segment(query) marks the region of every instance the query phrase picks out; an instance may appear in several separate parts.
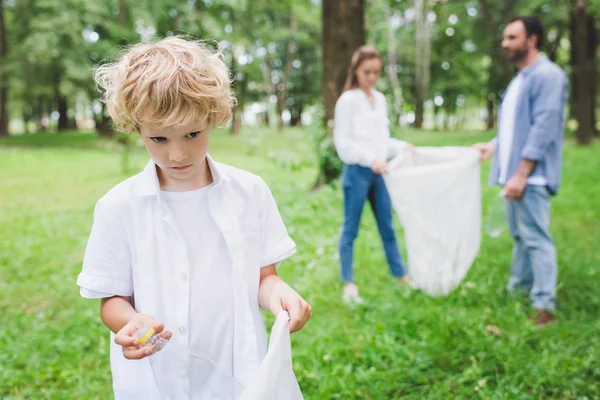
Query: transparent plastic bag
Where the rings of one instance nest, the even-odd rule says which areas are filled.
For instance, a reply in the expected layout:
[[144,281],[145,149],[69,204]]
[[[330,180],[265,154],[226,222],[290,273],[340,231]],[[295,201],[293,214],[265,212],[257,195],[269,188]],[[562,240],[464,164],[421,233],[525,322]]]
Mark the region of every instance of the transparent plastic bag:
[[224,371],[211,360],[199,352],[186,346],[177,344],[171,341],[163,346],[161,350],[150,357],[150,363],[161,397],[165,400],[234,400],[241,391],[242,387],[232,376]]
[[505,202],[505,192],[503,188],[493,200],[488,209],[485,222],[485,231],[488,236],[492,238],[496,238],[500,236],[504,231],[506,227]]
[[[161,397],[165,400],[304,400],[292,368],[291,345],[289,327],[289,314],[283,310],[278,316],[272,329],[267,353],[255,375],[245,387],[239,381],[223,370],[210,359],[194,349],[160,338],[161,344],[149,358],[152,371]],[[141,337],[147,336],[147,342],[156,335],[140,333]]]

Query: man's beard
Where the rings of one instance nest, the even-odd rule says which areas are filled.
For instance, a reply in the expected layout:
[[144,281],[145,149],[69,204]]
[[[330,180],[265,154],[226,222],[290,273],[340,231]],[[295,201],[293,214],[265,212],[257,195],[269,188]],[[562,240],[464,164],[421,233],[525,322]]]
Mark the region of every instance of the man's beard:
[[519,48],[517,49],[516,49],[506,53],[507,58],[510,62],[515,63],[519,62],[523,60],[527,57],[529,51],[525,48]]

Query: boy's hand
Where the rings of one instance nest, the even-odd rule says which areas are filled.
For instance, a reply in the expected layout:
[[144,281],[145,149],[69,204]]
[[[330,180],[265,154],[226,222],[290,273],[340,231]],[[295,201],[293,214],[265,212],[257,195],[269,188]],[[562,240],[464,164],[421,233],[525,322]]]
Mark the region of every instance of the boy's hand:
[[307,323],[311,316],[312,310],[310,305],[293,289],[283,281],[276,282],[272,288],[272,289],[269,301],[269,310],[277,317],[281,310],[286,310],[289,314],[290,318],[289,327],[291,333],[298,331]]
[[158,323],[154,317],[144,314],[136,314],[122,329],[117,332],[114,339],[116,344],[122,345],[123,350],[123,354],[126,359],[141,359],[152,354],[152,349],[149,347],[140,346],[139,340],[132,335],[144,324],[154,328],[156,334],[160,334],[161,337],[167,340],[171,339],[172,333],[168,331],[164,331],[164,324]]

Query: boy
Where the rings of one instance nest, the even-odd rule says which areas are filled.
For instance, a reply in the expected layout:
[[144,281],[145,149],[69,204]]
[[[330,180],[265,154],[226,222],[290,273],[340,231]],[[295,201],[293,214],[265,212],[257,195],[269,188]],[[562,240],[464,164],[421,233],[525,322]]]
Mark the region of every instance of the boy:
[[[101,298],[101,319],[111,331],[111,364],[115,399],[160,399],[148,358],[149,353],[132,334],[145,322],[163,337],[199,351],[211,359],[224,371],[244,384],[257,368],[266,351],[266,334],[260,306],[276,315],[284,308],[290,313],[290,331],[297,331],[305,325],[311,314],[311,307],[277,275],[276,266],[295,252],[295,244],[288,235],[270,190],[261,178],[244,171],[214,162],[207,153],[211,126],[224,124],[230,117],[233,103],[228,72],[218,53],[211,52],[202,43],[171,37],[152,44],[139,44],[130,49],[115,63],[101,66],[95,75],[111,117],[122,131],[140,133],[151,160],[141,173],[120,183],[98,201],[81,273],[77,281],[84,298]],[[203,398],[202,394],[195,393],[193,398]],[[175,335],[165,329],[175,329]]]

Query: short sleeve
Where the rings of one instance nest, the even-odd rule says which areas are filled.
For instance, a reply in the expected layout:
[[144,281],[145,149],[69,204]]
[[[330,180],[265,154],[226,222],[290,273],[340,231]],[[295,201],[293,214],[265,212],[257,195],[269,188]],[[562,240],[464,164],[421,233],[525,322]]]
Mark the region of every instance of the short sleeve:
[[259,203],[262,244],[261,259],[261,268],[273,264],[278,265],[285,259],[296,253],[296,245],[289,235],[279,211],[274,198],[267,184],[261,179],[260,183],[257,188],[257,195]]
[[82,271],[78,276],[77,285],[81,288],[80,292],[83,297],[90,298],[97,298],[115,296],[131,296],[133,292],[131,260],[128,238],[123,227],[123,221],[119,219],[114,210],[109,209],[100,199],[95,208],[93,226],[90,234],[85,252]]

